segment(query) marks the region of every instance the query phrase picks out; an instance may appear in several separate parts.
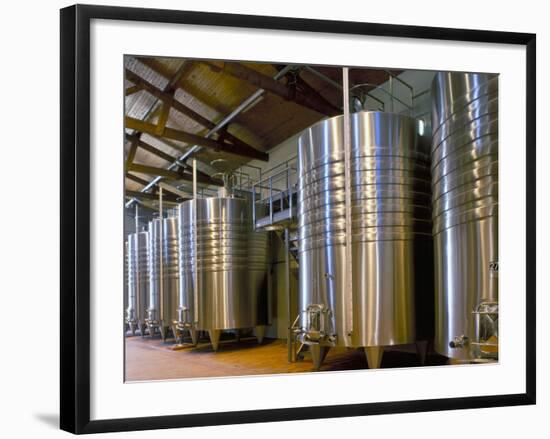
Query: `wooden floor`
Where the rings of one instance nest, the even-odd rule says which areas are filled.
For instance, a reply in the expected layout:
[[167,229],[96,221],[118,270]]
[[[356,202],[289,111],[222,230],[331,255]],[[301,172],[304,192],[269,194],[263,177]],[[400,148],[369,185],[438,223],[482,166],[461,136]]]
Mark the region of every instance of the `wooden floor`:
[[[285,340],[265,339],[262,345],[258,345],[256,338],[246,338],[239,341],[228,339],[222,340],[218,351],[214,352],[207,340],[201,341],[198,346],[175,349],[173,342],[164,343],[157,337],[130,336],[126,338],[126,381],[134,381],[172,379],[288,373],[312,372],[311,358],[307,352],[303,361],[292,363],[287,362],[287,349]],[[363,349],[333,349],[328,354],[320,371],[328,371],[368,369]],[[382,367],[415,367],[420,365],[417,354],[409,348],[409,351],[388,351],[384,353]],[[445,359],[436,355],[428,355],[426,365],[445,365]]]

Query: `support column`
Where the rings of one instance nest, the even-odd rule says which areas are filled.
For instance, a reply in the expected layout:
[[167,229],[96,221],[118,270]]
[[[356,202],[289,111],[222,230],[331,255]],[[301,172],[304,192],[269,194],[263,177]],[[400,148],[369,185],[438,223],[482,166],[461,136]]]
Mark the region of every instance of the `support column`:
[[384,347],[382,346],[373,346],[371,347],[365,347],[364,349],[369,369],[376,369],[380,368],[383,355]]
[[319,370],[330,349],[330,347],[317,344],[309,344],[309,350],[311,354],[314,368],[315,372]]
[[213,350],[217,351],[219,347],[219,340],[221,335],[221,331],[219,330],[210,330],[208,331]]
[[256,326],[256,335],[258,342],[258,344],[262,344],[265,334],[265,326],[261,325],[260,326]]
[[416,346],[417,354],[419,358],[421,365],[425,365],[427,353],[428,345],[428,341],[426,340],[421,340],[416,342]]

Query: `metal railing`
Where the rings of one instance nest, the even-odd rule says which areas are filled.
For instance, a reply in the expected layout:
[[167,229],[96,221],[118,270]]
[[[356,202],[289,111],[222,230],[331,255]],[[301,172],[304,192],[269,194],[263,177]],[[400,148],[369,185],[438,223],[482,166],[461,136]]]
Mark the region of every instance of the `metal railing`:
[[[251,190],[252,194],[253,220],[254,229],[261,227],[269,227],[280,222],[288,221],[295,217],[295,207],[294,196],[296,192],[297,176],[296,157],[294,157],[268,170],[260,180],[252,184]],[[259,222],[260,219],[264,221]]]

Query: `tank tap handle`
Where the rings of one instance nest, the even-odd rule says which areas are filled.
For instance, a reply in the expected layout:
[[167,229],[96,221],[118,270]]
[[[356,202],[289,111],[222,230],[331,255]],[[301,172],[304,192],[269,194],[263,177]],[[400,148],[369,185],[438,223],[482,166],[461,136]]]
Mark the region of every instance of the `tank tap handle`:
[[457,336],[451,341],[449,343],[450,348],[463,348],[469,344],[469,338],[464,335],[460,335],[462,336]]

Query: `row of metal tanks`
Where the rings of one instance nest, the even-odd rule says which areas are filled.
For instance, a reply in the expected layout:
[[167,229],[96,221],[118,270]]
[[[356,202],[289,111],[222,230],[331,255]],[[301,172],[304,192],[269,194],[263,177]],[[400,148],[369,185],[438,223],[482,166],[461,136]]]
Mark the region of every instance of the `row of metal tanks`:
[[350,116],[350,154],[346,180],[343,115],[325,120],[306,130],[298,140],[298,169],[300,318],[294,330],[299,341],[308,346],[317,369],[331,347],[364,348],[369,367],[379,367],[384,349],[390,346],[409,344],[434,338],[434,350],[455,362],[476,362],[495,361],[498,356],[498,79],[494,74],[437,73],[432,86],[433,105],[431,142],[417,134],[417,121],[409,116],[377,112],[358,112]]
[[[361,112],[350,115],[350,160],[345,159],[343,116],[338,116],[315,124],[298,137],[298,209],[299,315],[291,331],[301,348],[308,347],[317,370],[331,347],[364,348],[369,367],[379,367],[385,347],[432,340],[435,351],[455,361],[495,361],[498,357],[498,110],[497,76],[483,74],[437,73],[432,86],[432,140],[417,135],[417,120],[405,115],[376,112]],[[188,201],[179,206],[179,223],[172,218],[178,237],[178,272],[177,305],[156,306],[154,288],[140,300],[131,282],[140,283],[131,271],[141,264],[133,256],[147,253],[137,247],[151,245],[152,233],[131,235],[129,243],[130,301],[138,307],[150,297],[149,311],[140,308],[138,315],[148,315],[149,324],[128,311],[129,320],[154,327],[156,311],[169,316],[174,332],[208,330],[215,348],[221,330],[265,325],[267,321],[267,248],[265,232],[252,232],[248,199],[220,198]],[[239,233],[224,221],[244,227]],[[148,281],[142,280],[144,287],[155,282],[151,273]],[[233,212],[225,203],[241,205]]]
[[267,233],[252,231],[251,208],[247,198],[223,197],[188,200],[177,207],[177,216],[150,221],[148,231],[128,235],[127,260],[128,268],[126,322],[133,334],[138,328],[142,335],[159,333],[164,341],[171,330],[177,342],[185,335],[190,336],[192,344],[197,344],[198,331],[207,331],[214,349],[217,350],[222,331],[255,328],[258,341],[262,341],[265,326],[268,322],[267,309]]

